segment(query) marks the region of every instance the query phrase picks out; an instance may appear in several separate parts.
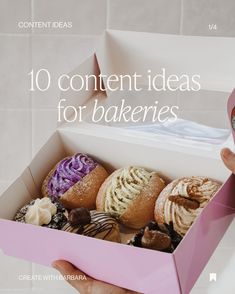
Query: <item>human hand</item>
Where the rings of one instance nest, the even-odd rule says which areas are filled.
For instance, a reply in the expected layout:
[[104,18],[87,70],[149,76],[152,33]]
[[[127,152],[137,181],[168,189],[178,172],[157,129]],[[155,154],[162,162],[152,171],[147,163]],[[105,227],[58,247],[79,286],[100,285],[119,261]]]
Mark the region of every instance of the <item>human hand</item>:
[[221,157],[223,161],[227,168],[233,172],[235,175],[235,155],[230,149],[226,148],[225,148],[221,150]]
[[82,294],[104,294],[102,293],[109,294],[125,294],[138,293],[126,289],[120,288],[116,286],[100,281],[94,279],[88,276],[68,262],[66,261],[59,260],[54,262],[53,262],[52,266],[59,271],[62,275],[66,277],[66,281],[77,290]]

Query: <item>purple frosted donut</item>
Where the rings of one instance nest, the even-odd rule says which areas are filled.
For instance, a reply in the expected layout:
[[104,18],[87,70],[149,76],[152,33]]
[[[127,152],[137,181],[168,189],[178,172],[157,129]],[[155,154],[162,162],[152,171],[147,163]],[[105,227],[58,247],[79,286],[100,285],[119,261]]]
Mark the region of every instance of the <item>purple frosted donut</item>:
[[78,153],[70,157],[67,157],[60,161],[50,172],[44,181],[42,187],[42,192],[43,196],[47,197],[51,197],[53,199],[59,199],[63,204],[67,208],[85,207],[91,209],[95,207],[95,200],[100,186],[108,175],[105,169],[99,164],[86,154]]
[[48,182],[48,191],[51,197],[57,198],[64,194],[66,191],[88,174],[97,166],[96,162],[85,154],[78,153],[71,157],[66,158],[61,161],[57,166],[50,179]]

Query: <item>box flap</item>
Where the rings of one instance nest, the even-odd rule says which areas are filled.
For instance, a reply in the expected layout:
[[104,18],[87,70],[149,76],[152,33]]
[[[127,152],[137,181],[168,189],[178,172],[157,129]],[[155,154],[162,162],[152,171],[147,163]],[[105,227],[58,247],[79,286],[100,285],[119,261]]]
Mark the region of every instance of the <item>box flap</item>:
[[[100,70],[103,75],[140,73],[144,76],[139,82],[145,86],[147,82],[147,72],[149,68],[153,73],[157,73],[164,67],[169,74],[183,75],[182,74],[192,75],[196,73],[201,75],[201,86],[207,98],[211,90],[210,100],[213,105],[212,97],[218,98],[213,93],[223,93],[219,100],[225,101],[227,93],[233,89],[235,77],[235,61],[233,57],[235,50],[235,40],[231,38],[212,37],[182,36],[109,30],[101,36],[100,45],[96,52],[97,62],[94,56],[87,59],[84,63],[69,74],[71,76],[75,74],[93,74],[98,75]],[[214,112],[214,116],[219,115],[216,119],[211,119],[211,115],[205,112],[200,115],[197,122],[210,126],[209,120],[220,122],[212,128],[218,128],[213,130],[194,123],[184,124],[179,121],[179,125],[163,126],[163,133],[167,130],[167,134],[161,134],[161,130],[154,125],[154,129],[151,125],[140,126],[136,129],[129,125],[127,129],[121,124],[100,122],[92,125],[97,125],[97,134],[107,131],[101,126],[122,127],[121,131],[131,138],[139,136],[144,140],[164,141],[169,147],[171,146],[194,153],[200,153],[211,156],[220,160],[219,154],[222,147],[227,146],[232,146],[232,141],[225,122],[226,102],[224,102],[224,114],[222,106],[219,113]],[[61,93],[61,99],[67,99],[66,105],[72,105],[76,108],[86,103],[87,108],[85,114],[87,121],[92,122],[89,118],[94,106],[95,97],[106,108],[113,105],[120,105],[120,100],[124,97],[128,102],[135,101],[135,105],[141,105],[147,101],[151,106],[157,98],[162,101],[176,101],[177,106],[177,93],[171,91],[171,94],[159,92],[154,95],[153,91],[146,93],[131,91],[126,93],[110,92],[107,88],[107,79],[103,76],[103,80],[109,99],[104,95],[93,96],[98,93],[93,91],[91,86],[91,92],[83,91],[75,92],[71,90]],[[85,121],[63,124],[64,128],[79,128]],[[192,94],[186,93],[188,100],[195,98]],[[206,141],[206,134],[212,134],[210,140]],[[187,112],[182,105],[182,112]],[[176,134],[171,131],[181,130]],[[203,134],[200,136],[193,136],[193,134]],[[120,131],[112,128],[115,133]],[[187,129],[188,133],[183,132]]]
[[[144,85],[148,83],[147,78],[147,73],[149,69],[156,74],[163,68],[170,74],[175,74],[179,76],[183,74],[191,75],[198,74],[201,76],[201,85],[202,89],[231,92],[234,86],[235,74],[235,61],[234,57],[235,47],[235,38],[211,37],[189,36],[135,32],[108,30],[103,35],[100,46],[96,53],[98,61],[102,74],[106,75],[117,74],[131,74],[135,73],[142,74],[143,78],[139,82]],[[104,82],[106,85],[106,80],[104,77]]]
[[[169,133],[169,126],[163,125],[163,130],[156,124],[150,124],[148,120],[143,123],[138,123],[132,124],[128,122],[108,122],[101,121],[99,124],[125,128],[132,132],[138,131],[139,136],[143,136],[144,132],[156,137],[162,132],[165,132],[164,136],[167,141],[172,141],[172,131],[180,128],[180,133],[173,134],[174,143],[180,145],[186,145],[190,148],[195,148],[202,149],[209,148],[212,153],[217,153],[224,145],[231,146],[231,139],[229,136],[228,125],[225,118],[226,106],[226,96],[231,92],[234,87],[235,73],[235,61],[233,57],[235,50],[235,40],[231,38],[169,35],[138,32],[134,32],[111,30],[107,30],[103,35],[101,39],[99,48],[96,52],[98,62],[109,99],[103,100],[100,103],[106,110],[113,105],[121,108],[121,99],[125,99],[127,105],[131,105],[132,108],[145,105],[149,106],[154,104],[157,99],[158,103],[158,109],[164,105],[175,105],[179,106],[179,95],[184,95],[182,101],[194,99],[203,103],[203,99],[205,99],[206,110],[202,105],[195,109],[193,107],[187,108],[181,102],[178,117],[186,120],[183,126],[174,126],[173,124]],[[186,76],[200,75],[200,85],[201,83],[200,97],[196,96],[194,91],[178,91],[180,94],[175,91],[146,91],[146,88],[149,83],[148,76],[148,71],[151,70],[152,75],[159,74],[164,67],[167,76],[174,74],[178,76],[188,75]],[[135,73],[142,75],[138,82],[141,87],[143,86],[143,91],[128,90],[124,82],[124,91],[111,91],[107,85],[107,78],[111,75],[132,75]],[[184,134],[182,130],[191,129],[194,128],[194,132]],[[212,134],[208,141],[205,138],[208,133]],[[209,130],[208,126],[218,128]],[[215,100],[221,106],[216,106]],[[212,110],[215,114],[213,119]],[[211,103],[211,110],[208,104]],[[197,145],[195,142],[202,143]],[[196,134],[202,134],[202,137]]]

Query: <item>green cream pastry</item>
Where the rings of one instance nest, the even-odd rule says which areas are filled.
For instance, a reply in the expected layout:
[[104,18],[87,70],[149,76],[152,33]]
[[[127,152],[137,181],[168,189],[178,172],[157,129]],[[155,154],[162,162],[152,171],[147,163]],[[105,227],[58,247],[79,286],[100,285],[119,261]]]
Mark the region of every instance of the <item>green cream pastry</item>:
[[96,203],[97,210],[109,213],[123,224],[131,228],[138,229],[143,227],[154,218],[154,207],[157,197],[165,186],[164,181],[160,178],[156,172],[147,170],[141,167],[131,166],[119,169],[114,172],[105,180],[100,189],[97,196]]

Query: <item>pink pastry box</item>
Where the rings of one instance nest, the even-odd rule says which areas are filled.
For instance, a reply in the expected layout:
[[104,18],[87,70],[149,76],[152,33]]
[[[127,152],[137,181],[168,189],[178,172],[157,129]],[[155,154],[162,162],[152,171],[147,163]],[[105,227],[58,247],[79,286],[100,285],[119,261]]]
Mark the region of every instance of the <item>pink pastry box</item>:
[[[220,159],[218,150],[214,153],[209,147],[200,149],[195,145],[176,144],[172,141],[167,143],[155,136],[100,124],[92,124],[88,122],[62,123],[37,154],[30,164],[0,198],[0,246],[5,254],[48,266],[55,260],[62,259],[69,261],[94,278],[143,293],[174,293],[189,293],[227,229],[235,214],[235,200],[233,193],[235,186],[235,178],[225,168]],[[83,152],[89,154],[103,164],[109,171],[129,165],[136,165],[155,170],[170,180],[185,176],[197,175],[209,177],[222,181],[224,184],[195,221],[173,254],[105,241],[70,233],[12,221],[17,210],[34,198],[39,196],[43,180],[54,165],[64,157],[77,152]],[[231,92],[234,86],[235,66],[234,56],[235,48],[235,41],[231,38],[192,37],[115,31],[107,31],[102,37],[98,51],[80,65],[70,74],[91,74],[98,75],[100,71],[106,75],[136,72],[140,73],[150,69],[157,72],[162,67],[176,74],[189,73],[199,73],[201,77],[201,87],[208,91]],[[67,104],[76,106],[87,105],[87,113],[94,98],[107,101],[110,95],[109,91],[102,95],[90,83],[90,91],[69,91],[61,93],[61,98],[66,99]],[[229,96],[228,111],[230,120],[235,102],[235,91]],[[146,84],[144,77],[140,84]],[[106,85],[105,77],[102,82]]]

